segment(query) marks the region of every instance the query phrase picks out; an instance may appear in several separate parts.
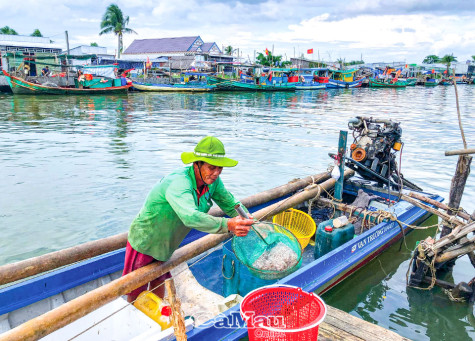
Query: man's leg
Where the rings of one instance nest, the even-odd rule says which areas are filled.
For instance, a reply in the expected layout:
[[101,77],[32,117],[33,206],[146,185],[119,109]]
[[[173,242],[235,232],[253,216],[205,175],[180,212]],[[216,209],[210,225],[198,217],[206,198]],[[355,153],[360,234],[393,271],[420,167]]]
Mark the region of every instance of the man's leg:
[[[156,295],[162,299],[164,298],[165,294],[165,284],[164,286],[165,280],[166,280],[172,277],[170,273],[168,271],[167,273],[154,280],[150,282],[150,285],[149,290],[150,290]],[[156,261],[161,264],[162,263],[164,263],[160,261]]]

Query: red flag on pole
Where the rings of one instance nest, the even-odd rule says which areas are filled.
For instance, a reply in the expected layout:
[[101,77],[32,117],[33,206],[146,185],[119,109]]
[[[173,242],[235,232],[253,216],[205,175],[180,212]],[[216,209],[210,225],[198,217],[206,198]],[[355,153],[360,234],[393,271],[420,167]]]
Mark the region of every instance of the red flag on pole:
[[313,54],[313,47],[312,49],[308,49],[307,52],[307,54]]
[[269,51],[266,47],[265,52],[266,53],[264,54],[269,55]]

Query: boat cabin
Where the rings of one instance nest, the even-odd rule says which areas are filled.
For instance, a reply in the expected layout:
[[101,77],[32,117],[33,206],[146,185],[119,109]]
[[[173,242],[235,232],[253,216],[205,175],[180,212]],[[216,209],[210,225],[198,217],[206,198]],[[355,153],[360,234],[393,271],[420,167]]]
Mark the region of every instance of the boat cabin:
[[328,68],[306,68],[304,69],[300,69],[299,72],[300,77],[300,81],[306,82],[327,83],[328,83],[329,77],[329,72]]
[[347,82],[353,82],[355,77],[354,76],[357,70],[353,69],[349,70],[329,70],[330,74],[330,78],[338,81]]

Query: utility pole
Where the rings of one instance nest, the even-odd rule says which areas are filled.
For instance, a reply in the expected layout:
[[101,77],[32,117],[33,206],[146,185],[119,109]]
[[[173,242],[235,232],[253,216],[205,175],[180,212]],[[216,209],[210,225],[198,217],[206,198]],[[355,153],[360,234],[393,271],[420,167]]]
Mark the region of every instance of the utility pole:
[[66,64],[66,73],[68,85],[69,85],[69,60],[68,58],[70,53],[69,42],[68,36],[68,32],[66,29],[65,33],[66,45],[67,49]]

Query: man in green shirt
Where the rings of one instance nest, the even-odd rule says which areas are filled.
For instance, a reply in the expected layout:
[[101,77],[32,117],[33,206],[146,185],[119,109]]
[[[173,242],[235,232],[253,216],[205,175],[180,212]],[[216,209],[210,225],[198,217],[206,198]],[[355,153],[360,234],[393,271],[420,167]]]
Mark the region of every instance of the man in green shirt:
[[[222,171],[223,167],[235,167],[238,162],[226,157],[224,147],[221,141],[215,137],[207,136],[198,143],[193,152],[185,152],[181,154],[182,161],[186,164],[192,163],[192,165],[175,171],[162,179],[154,186],[148,195],[143,206],[131,225],[128,237],[123,275],[142,267],[154,261],[164,262],[168,260],[186,236],[192,229],[214,234],[231,232],[238,236],[246,236],[253,223],[253,219],[244,219],[238,216],[234,208],[236,204],[240,204],[224,186],[219,176]],[[172,276],[168,273],[149,283],[151,289],[160,297],[164,297],[164,290],[163,281]],[[207,214],[212,205],[213,200],[231,218],[215,217]],[[141,292],[147,289],[146,285],[129,293],[128,302],[134,301]]]

